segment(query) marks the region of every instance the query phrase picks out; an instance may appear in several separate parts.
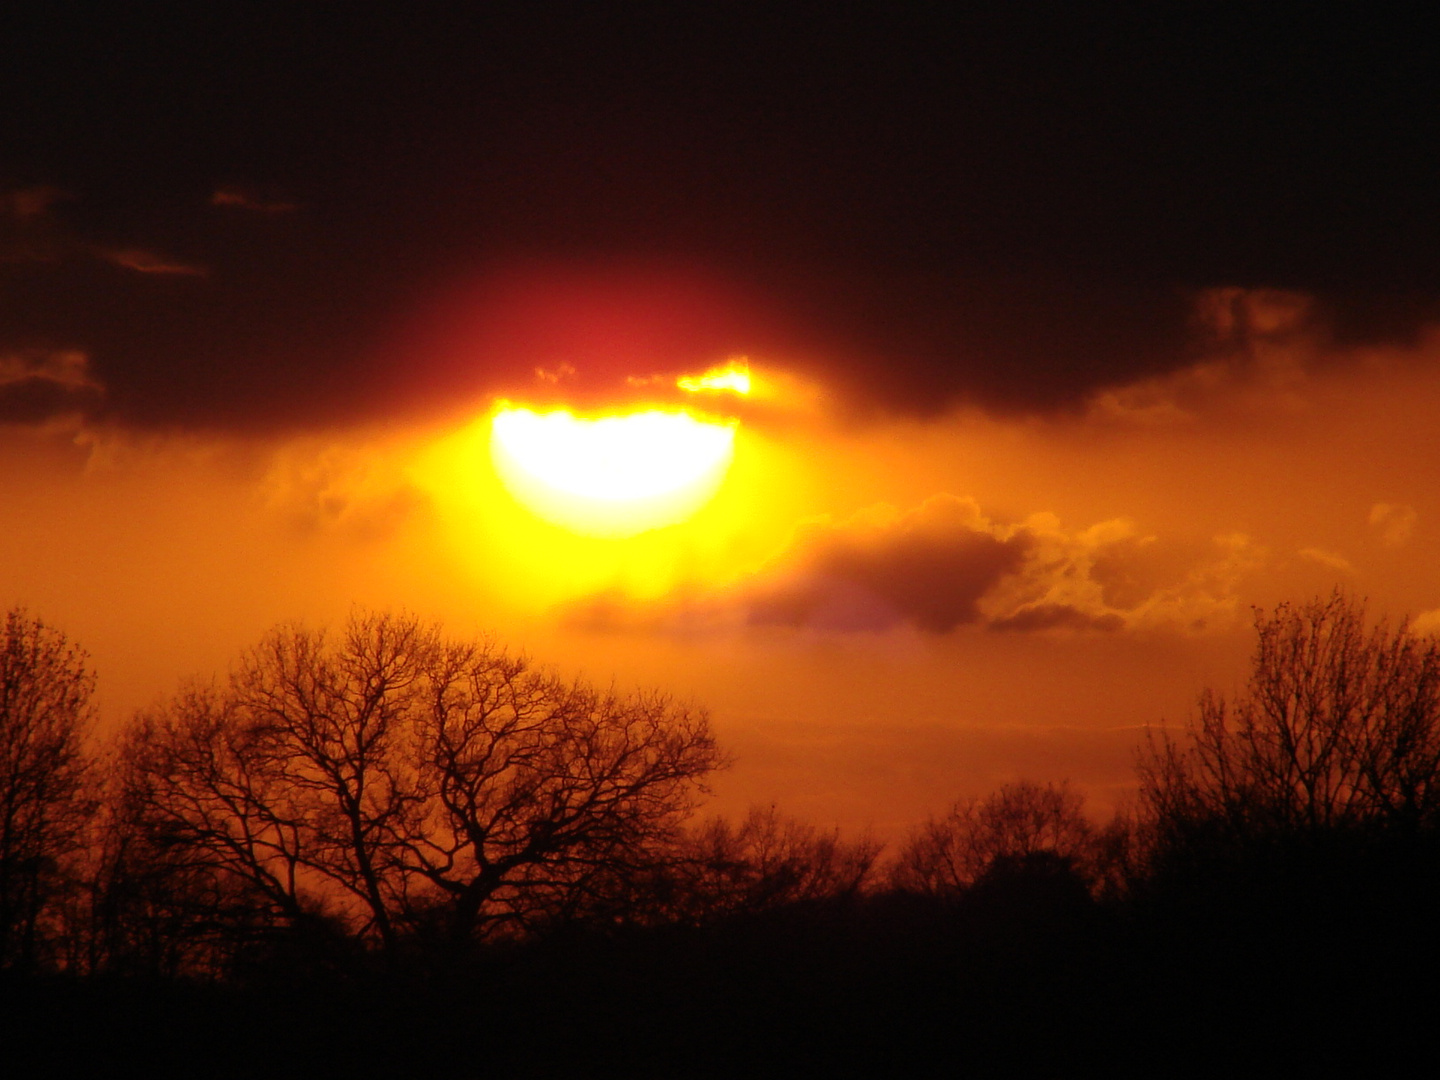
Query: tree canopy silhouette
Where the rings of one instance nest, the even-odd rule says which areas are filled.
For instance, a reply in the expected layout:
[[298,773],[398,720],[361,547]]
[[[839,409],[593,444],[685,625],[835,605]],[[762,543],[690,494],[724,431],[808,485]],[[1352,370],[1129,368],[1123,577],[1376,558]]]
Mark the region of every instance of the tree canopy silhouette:
[[1413,634],[1406,623],[1367,625],[1365,604],[1338,592],[1327,598],[1255,613],[1257,644],[1248,685],[1232,698],[1207,690],[1201,695],[1198,719],[1189,724],[1185,740],[1153,737],[1140,762],[1141,794],[1163,844],[1197,832],[1239,840],[1340,832],[1368,835],[1432,832],[1440,825],[1440,640]]
[[491,643],[448,640],[438,629],[403,614],[359,614],[337,636],[292,626],[276,630],[245,655],[225,684],[189,687],[131,727],[123,747],[128,802],[151,849],[212,882],[212,890],[280,925],[297,926],[321,913],[338,920],[357,936],[391,948],[405,931],[441,932],[457,943],[541,918],[615,877],[618,868],[656,858],[694,804],[707,774],[723,763],[704,712],[653,692],[624,694],[562,679]]
[[730,915],[754,914],[788,905],[852,900],[862,894],[871,880],[882,845],[867,837],[847,842],[836,830],[826,831],[785,816],[773,806],[752,808],[738,823],[717,816],[688,831],[680,845],[672,907],[667,912],[670,918],[690,922],[702,922]]
[[79,848],[88,805],[85,799],[87,764],[82,745],[90,719],[94,678],[87,668],[87,656],[61,633],[17,608],[7,612],[0,634],[0,967],[31,967],[38,961],[45,935],[43,921],[57,890],[63,886],[62,862]]
[[914,831],[892,867],[892,882],[900,888],[936,896],[959,893],[969,888],[998,862],[1023,860],[1036,855],[1056,856],[1087,877],[1096,874],[1101,845],[1100,835],[1083,813],[1084,798],[1066,783],[1040,785],[1029,781],[1017,781],[1003,786],[984,799],[960,800],[942,817],[930,819]]

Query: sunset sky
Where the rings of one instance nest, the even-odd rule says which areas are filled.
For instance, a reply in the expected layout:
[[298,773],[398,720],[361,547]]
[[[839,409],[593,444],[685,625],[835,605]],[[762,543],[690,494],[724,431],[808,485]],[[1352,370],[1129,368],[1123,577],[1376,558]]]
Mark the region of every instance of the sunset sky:
[[[528,5],[511,17],[474,4],[390,11],[216,3],[154,16],[19,4],[0,16],[8,58],[0,83],[0,606],[22,604],[91,651],[108,728],[193,676],[210,678],[277,622],[338,623],[355,606],[407,609],[599,682],[659,687],[705,704],[736,764],[715,783],[720,811],[766,802],[818,823],[894,836],[928,813],[1017,777],[1075,780],[1101,809],[1125,796],[1144,725],[1186,720],[1200,690],[1244,681],[1252,608],[1347,589],[1382,614],[1440,632],[1440,110],[1432,33],[1367,17],[1164,15],[1114,4],[1102,15],[1012,4],[991,15],[693,14],[672,5]],[[496,415],[593,419],[654,411],[672,419],[609,462],[584,426],[496,448]],[[748,392],[680,386],[717,368],[749,373]],[[612,487],[557,494],[526,469],[576,484]]]

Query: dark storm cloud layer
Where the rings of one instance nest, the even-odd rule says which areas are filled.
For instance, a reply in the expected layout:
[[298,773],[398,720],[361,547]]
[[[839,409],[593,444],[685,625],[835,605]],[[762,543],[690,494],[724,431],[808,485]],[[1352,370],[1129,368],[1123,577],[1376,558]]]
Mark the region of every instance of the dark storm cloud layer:
[[217,3],[133,12],[56,4],[5,7],[1,186],[8,196],[0,277],[0,350],[77,350],[89,355],[108,410],[137,423],[235,425],[316,423],[479,394],[586,345],[583,321],[568,342],[487,355],[475,348],[427,353],[413,333],[417,318],[489,268],[577,266],[607,287],[697,269],[756,301],[708,305],[689,322],[636,300],[626,323],[604,316],[614,354],[633,347],[636,366],[699,363],[735,349],[814,369],[878,407],[925,411],[964,398],[1013,409],[1064,405],[1096,387],[1171,368],[1189,357],[1187,296],[1210,285],[1276,286],[1318,293],[1343,337],[1377,337],[1411,329],[1440,293],[1434,36],[1423,26],[1267,8],[1231,17],[1005,6],[1004,13],[846,16],[828,8],[751,17],[665,5],[530,5],[496,16],[487,5],[405,9]]

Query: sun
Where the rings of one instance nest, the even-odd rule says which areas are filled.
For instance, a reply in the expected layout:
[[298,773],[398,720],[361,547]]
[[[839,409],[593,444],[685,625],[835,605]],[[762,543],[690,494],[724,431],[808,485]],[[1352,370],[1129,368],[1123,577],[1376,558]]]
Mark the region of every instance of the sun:
[[[623,537],[682,522],[704,506],[716,492],[733,458],[737,421],[698,416],[686,409],[647,408],[582,417],[565,408],[543,412],[499,401],[491,419],[491,457],[506,489],[523,505],[545,520],[586,536]],[[680,376],[674,385],[690,393],[750,393],[748,362],[738,359],[699,376]]]
[[736,423],[703,420],[683,411],[649,410],[625,414],[583,418],[563,409],[540,413],[524,407],[502,406],[492,415],[491,452],[499,477],[513,496],[541,518],[581,534],[622,537],[681,522],[709,501],[718,487],[732,459]]

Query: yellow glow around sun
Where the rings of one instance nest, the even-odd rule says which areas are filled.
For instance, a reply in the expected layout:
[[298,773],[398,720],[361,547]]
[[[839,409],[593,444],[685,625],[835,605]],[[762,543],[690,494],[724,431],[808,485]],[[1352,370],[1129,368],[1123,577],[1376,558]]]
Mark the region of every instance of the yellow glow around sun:
[[[461,567],[468,578],[482,583],[496,602],[532,614],[598,598],[654,601],[679,591],[717,588],[761,566],[786,544],[796,518],[825,512],[829,504],[818,502],[809,444],[780,442],[760,426],[740,422],[735,406],[750,373],[744,358],[732,358],[726,365],[691,377],[700,407],[649,404],[683,391],[674,374],[627,380],[643,400],[590,412],[501,401],[462,427],[434,434],[406,469],[456,560],[438,573]],[[802,385],[767,371],[748,382],[750,398],[763,397],[767,409],[808,408]],[[572,617],[587,619],[583,605]]]
[[[499,414],[522,411],[517,404],[501,402],[461,427],[430,433],[405,470],[428,511],[414,520],[435,524],[453,560],[436,562],[434,572],[442,575],[461,570],[465,578],[481,584],[496,603],[519,612],[537,613],[587,597],[657,600],[678,590],[717,587],[759,567],[787,542],[796,517],[822,513],[829,504],[819,502],[808,445],[781,443],[755,425],[738,424],[698,412],[662,411],[676,431],[709,424],[711,466],[700,465],[690,485],[640,498],[603,499],[565,491],[563,469],[554,486],[525,471],[501,442],[494,423]],[[580,416],[552,422],[558,428],[596,429],[597,421],[645,414],[645,407],[619,407],[588,422]],[[551,410],[531,406],[531,420],[500,421],[500,434],[512,425],[547,430],[542,422]],[[678,457],[659,441],[655,457]]]
[[497,472],[509,493],[543,520],[588,536],[624,537],[687,520],[714,495],[732,459],[736,423],[700,419],[686,412],[653,410],[592,418],[578,417],[565,409],[543,413],[503,404],[491,419],[491,453]]

